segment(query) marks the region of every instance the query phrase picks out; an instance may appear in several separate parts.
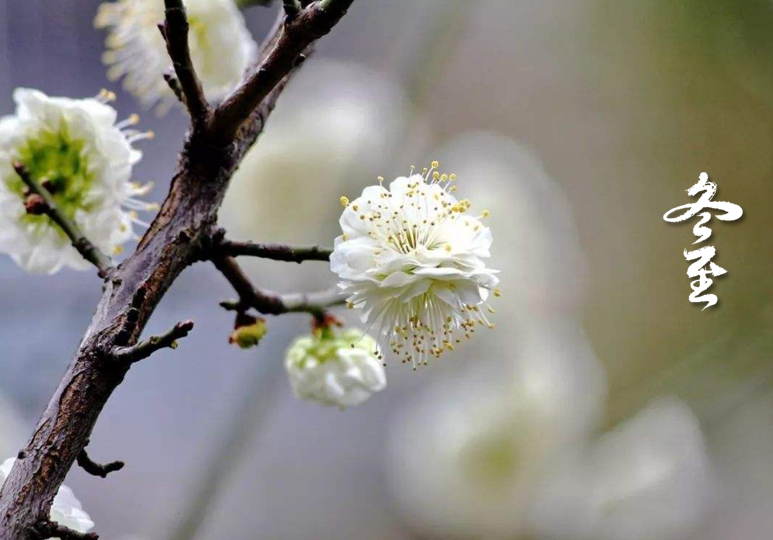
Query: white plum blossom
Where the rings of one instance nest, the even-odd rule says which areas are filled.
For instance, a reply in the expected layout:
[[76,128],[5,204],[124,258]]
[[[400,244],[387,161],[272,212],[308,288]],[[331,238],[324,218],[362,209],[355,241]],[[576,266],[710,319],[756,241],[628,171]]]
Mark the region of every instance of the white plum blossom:
[[432,152],[463,178],[480,177],[480,181],[465,183],[465,195],[492,212],[488,225],[497,233],[497,244],[508,248],[494,251],[490,264],[501,269],[500,279],[508,284],[508,301],[498,308],[498,318],[509,321],[507,331],[500,327],[498,339],[520,329],[515,325],[529,324],[536,316],[549,317],[556,313],[576,312],[582,304],[587,283],[587,263],[580,247],[579,234],[570,201],[561,188],[561,183],[550,176],[536,154],[513,139],[498,133],[471,131],[457,136]]
[[349,329],[337,331],[330,327],[325,327],[311,335],[298,338],[287,351],[285,365],[294,394],[301,399],[316,401],[325,405],[335,405],[341,408],[358,405],[368,400],[373,394],[386,388],[386,377],[375,340],[358,329]]
[[[168,109],[176,100],[163,77],[164,73],[171,65],[164,40],[156,26],[164,20],[164,2],[160,0],[120,0],[100,5],[95,21],[96,28],[107,28],[109,32],[106,42],[107,49],[102,59],[109,67],[108,78],[115,80],[123,77],[125,89],[139,99],[142,104],[149,107],[159,102],[159,113]],[[184,0],[190,26],[189,39],[191,58],[207,98],[214,100],[224,97],[236,86],[255,57],[257,46],[247,28],[243,17],[233,0]]]
[[330,267],[340,278],[340,287],[348,297],[348,307],[364,309],[363,322],[378,328],[378,333],[394,354],[402,357],[403,363],[426,364],[429,356],[439,357],[444,351],[454,349],[461,336],[470,337],[478,324],[492,327],[483,308],[493,311],[486,303],[491,290],[498,296],[496,272],[486,266],[492,239],[491,230],[480,221],[489,214],[485,209],[479,217],[469,215],[470,201],[456,199],[454,195],[456,176],[437,172],[438,162],[422,173],[398,178],[386,188],[382,185],[366,187],[361,196],[350,202],[342,196],[345,208],[339,222],[344,233],[336,238]]
[[[86,512],[83,511],[81,503],[75,496],[72,490],[66,486],[62,485],[56,495],[50,513],[50,519],[60,525],[81,533],[85,533],[89,531],[94,527],[94,523]],[[0,465],[0,488],[9,474],[17,458],[9,458]]]
[[134,114],[126,121],[116,123],[116,111],[106,103],[113,95],[103,90],[98,98],[74,99],[49,97],[39,91],[19,88],[13,93],[17,108],[15,113],[0,119],[0,253],[9,254],[22,268],[35,273],[54,273],[64,267],[82,270],[90,267],[59,227],[46,216],[28,215],[25,210],[26,187],[14,168],[14,162],[21,161],[30,175],[47,187],[59,210],[78,225],[88,239],[108,255],[119,252],[123,243],[135,237],[133,227],[137,220],[136,210],[148,210],[153,206],[141,202],[134,197],[146,194],[149,188],[130,182],[132,167],[141,159],[141,154],[131,143],[153,135],[128,128],[139,120]]

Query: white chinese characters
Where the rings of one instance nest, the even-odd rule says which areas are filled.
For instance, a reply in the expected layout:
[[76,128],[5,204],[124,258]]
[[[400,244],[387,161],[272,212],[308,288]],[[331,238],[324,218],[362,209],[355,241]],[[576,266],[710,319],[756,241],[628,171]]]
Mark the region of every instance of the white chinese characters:
[[[663,216],[665,221],[673,223],[681,222],[697,215],[702,219],[693,227],[693,232],[698,239],[692,244],[696,244],[706,240],[710,237],[712,232],[709,227],[704,226],[712,217],[711,212],[701,210],[708,209],[718,210],[725,213],[715,216],[720,221],[735,221],[743,215],[742,207],[732,203],[712,200],[717,190],[717,184],[708,180],[708,173],[700,173],[699,181],[686,191],[692,197],[703,192],[698,202],[690,203],[671,209]],[[703,309],[715,305],[719,299],[713,294],[703,294],[714,282],[708,276],[716,277],[728,273],[725,269],[710,261],[716,253],[714,246],[705,246],[691,251],[685,250],[684,254],[687,261],[695,261],[689,267],[687,273],[689,278],[698,278],[691,282],[692,293],[688,296],[691,303],[706,303]],[[672,218],[673,213],[682,212]]]

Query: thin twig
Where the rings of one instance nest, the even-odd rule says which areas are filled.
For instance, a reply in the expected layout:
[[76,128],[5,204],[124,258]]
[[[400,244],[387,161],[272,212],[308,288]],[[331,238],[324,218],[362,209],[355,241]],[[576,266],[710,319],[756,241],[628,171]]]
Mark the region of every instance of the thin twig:
[[[33,194],[41,199],[36,200],[34,213],[44,214],[57,224],[70,240],[74,248],[89,262],[96,266],[101,277],[107,277],[111,269],[111,260],[98,247],[88,240],[75,222],[59,210],[50,192],[36,179],[31,175],[22,162],[17,161],[12,164],[18,175]],[[28,211],[32,211],[32,207],[28,205]]]
[[124,469],[125,463],[121,461],[116,461],[104,464],[99,464],[90,459],[85,447],[77,457],[77,464],[89,474],[103,478],[106,478],[108,474]]
[[226,241],[223,241],[220,245],[218,250],[221,255],[234,257],[243,256],[249,256],[279,261],[301,263],[305,261],[329,261],[332,249],[315,246],[309,246],[303,247],[280,244]]
[[179,85],[194,127],[203,126],[209,118],[210,109],[191,59],[188,40],[189,26],[183,0],[165,0],[165,21],[158,26],[166,42],[168,53],[172,61]]
[[117,347],[113,349],[112,354],[118,361],[129,363],[134,363],[147,358],[160,349],[167,348],[176,349],[178,345],[176,341],[187,336],[194,326],[193,321],[185,321],[179,323],[166,333],[159,336],[154,336],[133,346],[123,347]]
[[221,306],[226,309],[238,311],[245,311],[251,308],[263,314],[276,315],[305,312],[318,316],[328,308],[346,303],[337,288],[315,293],[298,293],[282,295],[256,288],[235,260],[229,256],[213,259],[215,265],[231,284],[239,296],[239,300],[235,301],[222,302]]
[[50,520],[46,520],[37,523],[34,528],[34,532],[39,540],[43,540],[53,538],[57,538],[61,540],[99,540],[99,535],[95,533],[81,533],[59,524]]

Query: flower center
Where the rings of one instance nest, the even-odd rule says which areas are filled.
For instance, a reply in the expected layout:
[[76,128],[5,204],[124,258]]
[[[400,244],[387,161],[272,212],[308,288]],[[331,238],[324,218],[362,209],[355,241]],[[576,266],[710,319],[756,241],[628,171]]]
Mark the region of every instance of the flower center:
[[[85,143],[81,140],[71,138],[65,126],[56,131],[43,131],[33,138],[28,139],[24,145],[18,149],[18,158],[25,166],[31,175],[49,190],[58,208],[68,217],[73,219],[78,210],[88,211],[93,203],[86,201],[95,176],[90,171],[83,151]],[[18,194],[24,200],[26,186],[20,178],[14,176],[8,180],[8,186],[11,192]],[[23,215],[23,219],[30,223],[48,223],[46,216]]]

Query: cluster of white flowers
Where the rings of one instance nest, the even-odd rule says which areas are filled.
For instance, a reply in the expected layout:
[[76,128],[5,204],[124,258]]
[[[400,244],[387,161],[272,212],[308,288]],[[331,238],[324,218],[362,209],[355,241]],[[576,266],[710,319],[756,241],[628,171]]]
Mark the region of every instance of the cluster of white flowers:
[[[71,489],[66,486],[62,485],[56,495],[50,513],[50,519],[58,524],[80,533],[85,533],[89,531],[94,527],[94,523],[86,512],[83,511],[81,503],[75,496]],[[0,488],[9,474],[17,458],[8,458],[0,467]]]
[[386,377],[375,340],[358,329],[335,330],[331,325],[317,330],[311,335],[298,338],[288,349],[285,364],[293,391],[298,398],[316,401],[325,405],[335,405],[342,408],[361,404],[370,398],[373,393],[383,390],[386,386]]
[[422,173],[396,178],[387,189],[382,185],[366,187],[361,196],[350,202],[343,196],[341,201],[345,208],[340,220],[343,234],[336,239],[334,252],[331,257],[331,270],[341,278],[340,287],[348,296],[348,307],[364,309],[363,320],[369,326],[376,325],[385,345],[405,363],[426,365],[429,356],[440,357],[445,350],[453,350],[461,335],[469,338],[478,324],[493,328],[483,308],[494,313],[486,303],[491,290],[498,296],[496,271],[487,268],[485,261],[490,255],[492,233],[480,220],[489,214],[485,209],[478,217],[466,214],[472,204],[467,200],[458,200],[454,197],[456,174],[440,174],[437,161]]
[[108,254],[118,253],[123,243],[135,237],[132,226],[138,222],[136,210],[148,210],[153,207],[134,198],[148,193],[150,185],[142,186],[130,182],[132,167],[141,159],[141,153],[132,147],[132,142],[150,137],[153,133],[142,133],[130,128],[139,119],[134,115],[125,121],[116,123],[116,111],[106,103],[114,96],[104,91],[96,98],[83,99],[53,98],[35,90],[17,89],[13,95],[17,106],[15,114],[0,119],[0,252],[9,254],[18,264],[30,272],[53,273],[66,266],[76,269],[86,269],[90,266],[75,249],[60,228],[46,216],[28,215],[25,209],[26,187],[14,168],[14,162],[21,161],[30,175],[47,187],[59,211],[76,223],[91,242]]
[[[157,26],[164,18],[164,2],[159,0],[119,0],[115,2],[102,4],[95,20],[95,27],[109,29],[103,61],[109,65],[108,76],[112,81],[124,77],[124,87],[146,106],[151,106],[159,102],[159,113],[164,111],[177,100],[162,77],[171,64],[164,41]],[[233,0],[184,0],[190,27],[189,41],[192,61],[207,98],[217,100],[228,94],[239,82],[256,55],[257,47],[245,24],[244,18]]]

